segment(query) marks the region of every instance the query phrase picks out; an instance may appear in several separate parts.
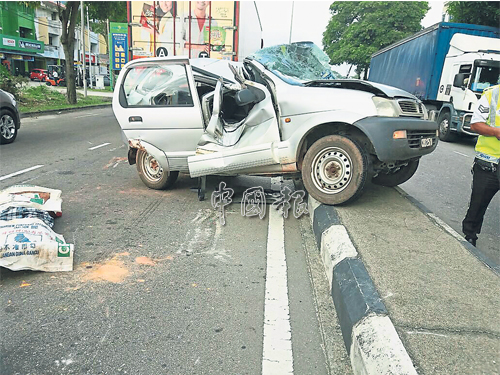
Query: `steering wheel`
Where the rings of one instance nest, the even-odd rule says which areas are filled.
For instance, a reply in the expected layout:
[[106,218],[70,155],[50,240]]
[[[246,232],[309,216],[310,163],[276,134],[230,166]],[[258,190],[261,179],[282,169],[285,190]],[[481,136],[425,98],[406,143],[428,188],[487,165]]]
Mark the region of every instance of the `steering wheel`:
[[154,97],[154,104],[157,105],[168,105],[169,100],[169,96],[167,96],[167,94],[163,92],[159,94]]

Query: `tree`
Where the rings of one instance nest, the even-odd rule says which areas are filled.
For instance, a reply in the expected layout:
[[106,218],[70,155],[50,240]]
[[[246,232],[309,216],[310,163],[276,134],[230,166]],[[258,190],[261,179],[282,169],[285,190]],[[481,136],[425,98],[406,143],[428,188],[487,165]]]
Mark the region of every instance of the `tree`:
[[450,1],[448,5],[447,12],[450,16],[452,22],[483,25],[488,26],[499,27],[500,23],[500,2],[496,1],[473,1],[475,2],[467,1]]
[[61,42],[64,51],[66,64],[65,65],[66,71],[67,99],[69,104],[77,104],[75,75],[74,68],[74,56],[75,34],[75,28],[78,17],[80,1],[67,1],[64,7],[61,2],[57,2],[59,19],[62,21],[62,29]]
[[371,55],[382,48],[406,37],[422,29],[420,22],[429,9],[428,2],[422,1],[409,2],[397,1],[337,1],[331,4],[330,9],[332,16],[323,35],[323,41],[324,49],[330,58],[330,64],[335,65],[346,63],[357,66],[357,72],[364,72],[364,79],[367,79],[367,73],[370,62]]
[[89,7],[89,16],[91,25],[94,32],[104,35],[107,49],[109,51],[107,21],[114,22],[127,22],[127,6],[126,1],[92,1],[87,3]]

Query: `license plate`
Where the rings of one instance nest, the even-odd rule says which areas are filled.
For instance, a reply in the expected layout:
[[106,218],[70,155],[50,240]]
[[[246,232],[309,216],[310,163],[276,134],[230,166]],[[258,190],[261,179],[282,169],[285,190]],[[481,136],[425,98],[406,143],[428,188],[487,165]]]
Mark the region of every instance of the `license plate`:
[[427,147],[431,147],[433,143],[432,140],[432,138],[422,138],[421,141],[421,147],[423,148]]

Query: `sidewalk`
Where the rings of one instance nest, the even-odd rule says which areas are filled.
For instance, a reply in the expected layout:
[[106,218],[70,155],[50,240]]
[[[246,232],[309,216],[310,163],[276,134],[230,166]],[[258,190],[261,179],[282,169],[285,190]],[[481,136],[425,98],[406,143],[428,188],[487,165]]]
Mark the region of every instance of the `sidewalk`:
[[[327,207],[310,200],[314,231],[330,278],[333,298],[355,374],[500,374],[500,276],[493,262],[489,267],[475,257],[473,247],[436,224],[431,215],[425,213],[395,189],[371,186],[358,202],[344,207]],[[397,333],[396,337],[389,336],[392,325]],[[346,239],[341,233],[347,229]],[[333,261],[335,265],[327,265]]]

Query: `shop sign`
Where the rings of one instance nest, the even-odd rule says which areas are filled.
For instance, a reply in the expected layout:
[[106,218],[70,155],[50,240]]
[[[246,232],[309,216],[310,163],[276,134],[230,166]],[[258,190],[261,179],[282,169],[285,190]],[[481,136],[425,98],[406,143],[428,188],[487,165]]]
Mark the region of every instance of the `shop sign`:
[[41,50],[41,46],[42,47],[40,43],[29,42],[27,41],[19,40],[19,47],[25,49],[32,49]]
[[6,56],[2,53],[0,53],[0,59],[4,59],[5,57]]
[[[96,63],[96,55],[91,55],[91,63],[94,64]],[[88,63],[89,61],[89,55],[86,51],[85,56],[85,62]]]
[[114,33],[111,35],[112,45],[112,70],[120,70],[128,61],[128,38],[127,34],[121,33]]
[[14,47],[16,46],[15,39],[7,38],[4,37],[3,40],[3,45],[5,46]]
[[12,55],[12,59],[15,60],[23,60],[23,56],[19,55]]

